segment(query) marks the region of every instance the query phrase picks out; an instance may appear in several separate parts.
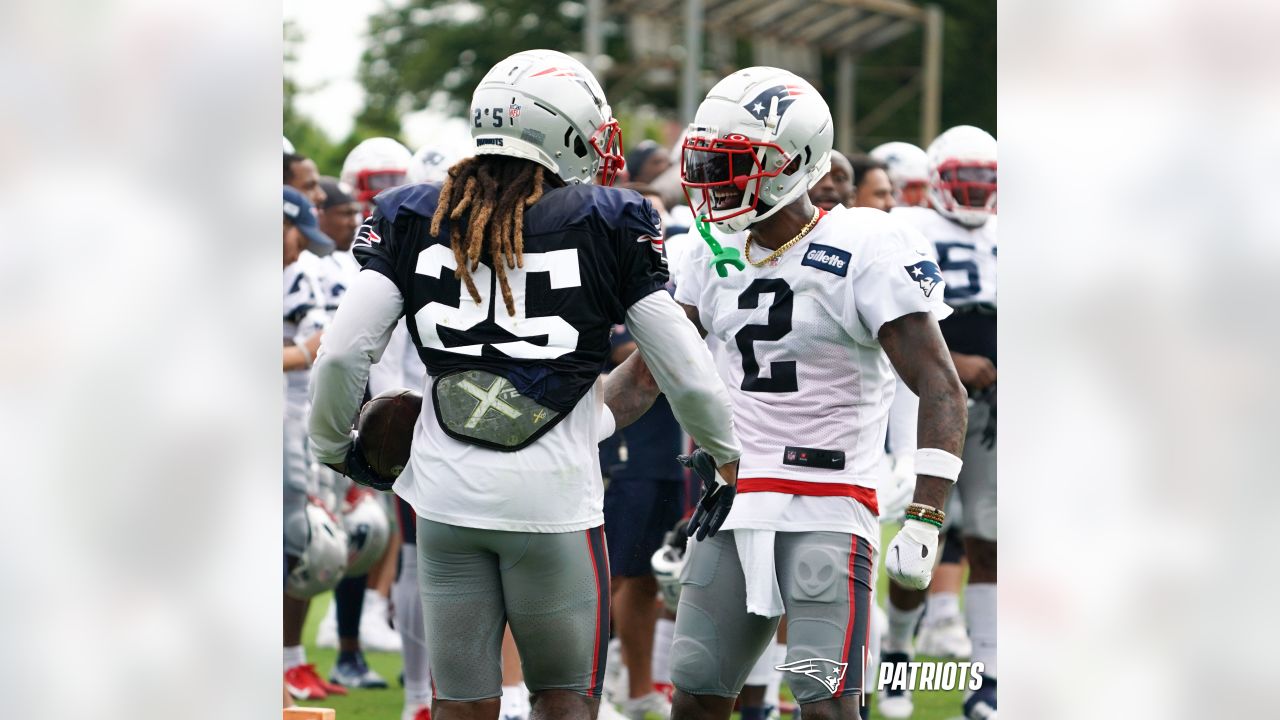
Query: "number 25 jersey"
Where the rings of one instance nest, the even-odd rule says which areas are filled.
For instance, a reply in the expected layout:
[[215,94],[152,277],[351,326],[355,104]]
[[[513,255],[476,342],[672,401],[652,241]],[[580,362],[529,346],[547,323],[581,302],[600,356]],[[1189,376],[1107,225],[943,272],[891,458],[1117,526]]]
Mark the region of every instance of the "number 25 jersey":
[[[716,341],[711,343],[733,404],[736,429],[743,446],[739,477],[740,492],[772,492],[806,495],[851,497],[874,511],[880,460],[884,453],[887,413],[895,387],[894,371],[876,339],[883,324],[910,313],[930,312],[939,319],[951,312],[943,302],[943,282],[935,262],[913,249],[923,243],[912,230],[881,211],[867,208],[837,208],[823,216],[808,235],[769,266],[732,271],[723,279],[707,266],[711,255],[704,242],[689,248],[675,274],[677,301],[697,308],[701,324]],[[722,243],[742,249],[745,235],[741,234]],[[752,255],[758,257],[769,252],[755,244]]]
[[[440,186],[423,184],[391,189],[375,198],[376,212],[359,230],[352,251],[364,270],[387,276],[401,292],[408,331],[428,372],[423,411],[416,426],[411,461],[394,488],[424,518],[467,527],[530,532],[571,532],[601,524],[603,490],[597,453],[601,395],[596,389],[610,346],[610,333],[634,302],[665,287],[668,277],[657,225],[658,215],[635,191],[588,185],[548,188],[523,217],[523,267],[506,270],[516,314],[509,315],[490,255],[485,251],[471,274],[481,299],[478,304],[455,274],[456,263],[447,223],[436,238],[429,232]],[[495,414],[512,391],[562,416],[531,444],[505,452],[459,441],[441,426],[432,383],[452,373],[480,370],[503,378],[512,386],[496,399],[477,396],[476,414]],[[551,413],[539,410],[522,414],[537,423]]]

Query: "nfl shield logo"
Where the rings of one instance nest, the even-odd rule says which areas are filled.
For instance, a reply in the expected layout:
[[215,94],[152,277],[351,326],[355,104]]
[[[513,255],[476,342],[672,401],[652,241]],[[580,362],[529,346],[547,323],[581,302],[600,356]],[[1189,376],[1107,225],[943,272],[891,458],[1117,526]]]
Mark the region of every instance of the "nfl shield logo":
[[521,106],[513,102],[509,107],[508,112],[509,118],[513,121],[520,117],[521,110]]

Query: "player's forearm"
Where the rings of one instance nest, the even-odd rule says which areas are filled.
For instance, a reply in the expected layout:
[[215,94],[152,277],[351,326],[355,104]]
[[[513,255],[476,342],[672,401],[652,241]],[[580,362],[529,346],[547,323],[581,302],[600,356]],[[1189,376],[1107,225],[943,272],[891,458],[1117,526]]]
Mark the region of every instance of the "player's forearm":
[[741,455],[741,447],[734,433],[732,407],[722,382],[715,370],[714,361],[698,331],[675,302],[666,293],[659,291],[635,303],[627,313],[627,325],[635,339],[644,363],[657,385],[666,396],[679,423],[703,449],[713,456],[718,466],[732,462]]
[[304,369],[308,367],[306,351],[296,345],[288,345],[283,348],[283,371],[287,372],[291,371]]
[[[917,444],[918,448],[937,448],[958,457],[962,455],[964,439],[967,425],[967,395],[952,370],[949,378],[945,372],[931,373],[922,379],[918,387],[920,394],[918,417]],[[919,475],[913,501],[941,509],[945,506],[948,494],[954,484],[952,480],[925,475]]]
[[639,353],[633,353],[608,375],[605,381],[604,394],[604,401],[613,415],[617,430],[630,425],[642,416],[652,405],[660,392],[658,386]]

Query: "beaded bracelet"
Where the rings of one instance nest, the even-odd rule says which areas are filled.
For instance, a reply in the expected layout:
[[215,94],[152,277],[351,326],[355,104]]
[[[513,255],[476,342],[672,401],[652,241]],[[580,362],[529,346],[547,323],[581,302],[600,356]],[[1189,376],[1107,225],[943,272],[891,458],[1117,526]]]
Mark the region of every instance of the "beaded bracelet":
[[909,505],[905,512],[905,518],[917,520],[931,524],[939,528],[941,528],[945,519],[945,513],[942,511],[927,505],[916,503]]

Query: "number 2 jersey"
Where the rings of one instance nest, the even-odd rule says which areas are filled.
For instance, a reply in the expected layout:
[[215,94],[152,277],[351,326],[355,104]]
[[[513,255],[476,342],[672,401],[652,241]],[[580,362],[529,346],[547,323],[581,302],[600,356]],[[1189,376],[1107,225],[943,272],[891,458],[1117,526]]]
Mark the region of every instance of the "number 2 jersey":
[[[622,323],[631,304],[664,287],[669,277],[661,247],[657,212],[634,191],[585,184],[549,189],[524,213],[523,268],[506,270],[516,313],[510,316],[487,252],[471,274],[482,301],[477,304],[456,272],[447,223],[436,238],[429,230],[439,194],[438,184],[418,184],[388,190],[375,199],[377,210],[358,232],[353,251],[362,268],[388,277],[402,293],[407,328],[427,371],[423,410],[416,425],[412,459],[394,488],[422,517],[461,526],[529,532],[570,532],[602,524],[602,487],[597,450],[602,400],[599,378],[608,354],[611,326]],[[431,389],[437,377],[477,369],[503,378],[523,396],[561,415],[560,422],[525,447],[507,453],[456,440],[438,424]]]
[[[826,530],[857,533],[878,545],[875,492],[884,451],[887,413],[894,393],[895,375],[877,340],[881,325],[910,313],[929,312],[939,319],[947,316],[941,275],[931,258],[913,249],[923,242],[912,230],[883,212],[867,208],[837,208],[823,216],[806,236],[771,265],[732,270],[722,279],[708,265],[712,255],[704,242],[691,242],[675,273],[677,302],[696,307],[732,402],[737,433],[743,445],[736,502],[724,527],[785,531]],[[746,234],[727,237],[722,244],[742,249]],[[770,252],[754,244],[751,254],[758,258]]]

